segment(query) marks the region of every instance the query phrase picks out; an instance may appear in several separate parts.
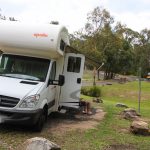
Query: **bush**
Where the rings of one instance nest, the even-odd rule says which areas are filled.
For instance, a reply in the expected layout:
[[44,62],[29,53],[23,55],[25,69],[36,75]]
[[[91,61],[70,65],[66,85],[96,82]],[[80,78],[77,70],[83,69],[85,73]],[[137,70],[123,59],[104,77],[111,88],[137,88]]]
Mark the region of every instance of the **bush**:
[[100,87],[94,86],[85,86],[87,87],[82,87],[81,90],[81,94],[93,97],[100,97],[101,95],[101,91]]

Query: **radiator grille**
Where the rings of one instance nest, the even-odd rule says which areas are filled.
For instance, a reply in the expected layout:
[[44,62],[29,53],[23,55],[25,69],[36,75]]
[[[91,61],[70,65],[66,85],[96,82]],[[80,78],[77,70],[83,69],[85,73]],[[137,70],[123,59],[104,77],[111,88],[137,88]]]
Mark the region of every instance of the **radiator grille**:
[[20,99],[12,97],[11,97],[0,95],[0,107],[15,107],[18,103],[20,100]]

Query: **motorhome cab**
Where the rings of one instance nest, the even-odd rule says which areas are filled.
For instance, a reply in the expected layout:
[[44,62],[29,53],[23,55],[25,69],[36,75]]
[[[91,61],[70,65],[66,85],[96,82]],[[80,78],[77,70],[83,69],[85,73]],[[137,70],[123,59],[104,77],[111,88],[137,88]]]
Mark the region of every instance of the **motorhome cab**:
[[34,125],[37,130],[41,130],[46,119],[48,114],[54,111],[58,111],[62,108],[79,108],[79,100],[81,84],[81,78],[83,73],[84,61],[84,56],[80,54],[70,53],[65,52],[66,47],[69,43],[68,33],[66,28],[62,26],[49,24],[45,25],[28,25],[22,24],[18,22],[13,22],[1,21],[0,24],[0,90],[0,123],[8,123],[25,124]]

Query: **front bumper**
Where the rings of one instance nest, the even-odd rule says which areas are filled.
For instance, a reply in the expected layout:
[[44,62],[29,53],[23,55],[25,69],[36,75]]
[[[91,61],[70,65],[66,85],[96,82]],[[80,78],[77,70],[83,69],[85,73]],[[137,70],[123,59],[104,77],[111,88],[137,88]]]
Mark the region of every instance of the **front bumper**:
[[38,120],[42,112],[42,109],[32,110],[1,110],[0,108],[0,123],[10,123],[15,124],[30,125],[34,125]]

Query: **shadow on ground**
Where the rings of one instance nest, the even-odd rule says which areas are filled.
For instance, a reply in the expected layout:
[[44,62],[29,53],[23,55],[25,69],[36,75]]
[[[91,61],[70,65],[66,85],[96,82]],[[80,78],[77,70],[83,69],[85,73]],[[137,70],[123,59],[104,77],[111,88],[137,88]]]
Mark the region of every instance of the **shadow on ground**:
[[[99,108],[92,108],[92,115],[83,114],[81,111],[68,111],[64,114],[57,112],[51,113],[48,117],[48,119],[43,129],[43,131],[46,130],[50,130],[51,132],[55,132],[77,129],[77,128],[82,129],[94,128],[98,122],[99,121],[103,119],[105,113]],[[33,131],[33,133],[35,132],[33,127],[32,126],[28,126],[9,124],[0,124],[0,131],[1,133],[8,132],[12,132],[16,131],[17,132],[24,133],[24,132],[32,134]]]

